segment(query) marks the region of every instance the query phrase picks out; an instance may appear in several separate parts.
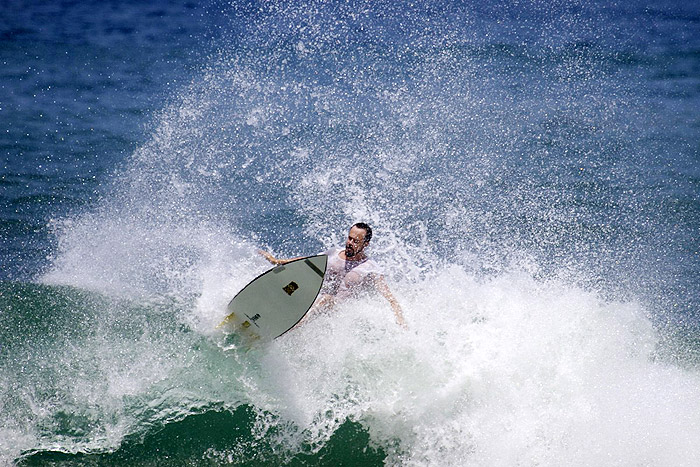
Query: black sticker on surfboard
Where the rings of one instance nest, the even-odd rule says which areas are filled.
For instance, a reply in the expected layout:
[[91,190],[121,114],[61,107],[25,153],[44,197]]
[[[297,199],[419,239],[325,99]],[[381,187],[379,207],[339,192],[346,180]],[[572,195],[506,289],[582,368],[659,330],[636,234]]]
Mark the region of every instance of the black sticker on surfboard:
[[315,272],[322,278],[324,277],[324,272],[314,265],[313,262],[308,259],[305,259],[305,264],[306,264]]
[[299,287],[297,283],[293,281],[286,285],[283,289],[287,294],[291,296]]

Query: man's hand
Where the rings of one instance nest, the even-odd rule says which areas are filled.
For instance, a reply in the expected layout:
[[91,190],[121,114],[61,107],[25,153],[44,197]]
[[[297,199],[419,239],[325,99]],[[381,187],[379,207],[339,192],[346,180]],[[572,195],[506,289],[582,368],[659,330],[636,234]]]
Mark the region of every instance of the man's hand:
[[258,249],[260,250],[257,250],[257,253],[264,257],[267,261],[274,265],[276,265],[283,264],[271,254],[269,252],[262,250]]
[[291,262],[297,260],[305,258],[306,257],[298,257],[286,259],[280,259],[276,258],[271,254],[263,250],[258,249],[257,252],[273,265],[283,265]]

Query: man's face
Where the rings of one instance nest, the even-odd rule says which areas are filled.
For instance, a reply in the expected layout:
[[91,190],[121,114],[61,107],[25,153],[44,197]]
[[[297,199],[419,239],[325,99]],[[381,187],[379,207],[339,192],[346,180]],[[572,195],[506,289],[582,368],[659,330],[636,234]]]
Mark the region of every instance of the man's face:
[[365,241],[365,236],[366,232],[362,229],[358,227],[354,226],[350,229],[346,242],[345,251],[345,256],[348,258],[352,258],[358,255],[364,248],[367,244]]

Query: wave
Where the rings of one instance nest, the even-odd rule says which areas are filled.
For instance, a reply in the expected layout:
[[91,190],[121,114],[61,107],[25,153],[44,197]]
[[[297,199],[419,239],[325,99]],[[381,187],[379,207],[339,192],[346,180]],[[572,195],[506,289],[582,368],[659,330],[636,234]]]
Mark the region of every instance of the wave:
[[[496,277],[478,278],[455,264],[417,282],[393,284],[409,323],[409,332],[395,326],[388,305],[371,296],[341,306],[332,314],[318,316],[301,328],[263,348],[247,351],[233,348],[207,325],[221,318],[223,307],[215,306],[217,298],[206,296],[190,306],[125,304],[77,291],[30,286],[30,291],[9,291],[13,306],[31,304],[57,312],[27,325],[27,329],[10,350],[25,362],[23,371],[5,357],[2,378],[8,399],[3,402],[5,432],[18,442],[4,454],[12,457],[24,450],[28,462],[50,459],[71,463],[83,458],[122,459],[131,455],[152,459],[145,449],[157,440],[172,451],[186,428],[203,424],[211,427],[181,447],[189,454],[236,465],[256,460],[267,463],[301,456],[321,456],[347,435],[367,437],[369,450],[389,465],[474,463],[480,465],[544,464],[612,462],[621,465],[693,465],[700,455],[695,442],[700,414],[696,406],[700,375],[696,367],[683,368],[662,358],[661,340],[640,304],[608,301],[593,293],[556,280],[536,280],[528,270],[514,270]],[[55,451],[80,455],[51,457]],[[23,424],[29,423],[31,430],[12,430]],[[215,448],[201,446],[213,438]],[[75,307],[84,311],[70,315]]]
[[[654,172],[660,158],[646,142],[655,137],[629,68],[650,66],[590,34],[599,21],[565,9],[529,32],[540,33],[555,24],[569,26],[562,46],[550,34],[525,46],[503,40],[469,43],[470,9],[454,6],[463,23],[421,11],[409,14],[429,29],[403,28],[399,38],[382,29],[382,14],[353,23],[351,13],[335,24],[323,3],[314,11],[276,2],[265,10],[228,18],[245,24],[155,115],[146,141],[115,169],[94,208],[53,221],[58,246],[48,271],[35,284],[3,283],[2,374],[2,461],[26,463],[160,463],[157,452],[172,452],[176,459],[231,464],[321,461],[353,454],[368,462],[395,465],[696,465],[700,456],[697,349],[689,316],[673,312],[674,292],[664,284],[675,268],[676,212],[657,210],[663,191]],[[316,253],[341,242],[350,223],[365,220],[376,229],[370,253],[385,267],[390,284],[405,311],[409,331],[396,327],[387,304],[373,295],[344,304],[265,347],[246,352],[214,330],[232,296],[268,265],[253,251],[261,246],[286,256]],[[379,34],[373,42],[349,26],[362,24]],[[384,13],[394,20],[404,18],[387,5],[361,14]]]

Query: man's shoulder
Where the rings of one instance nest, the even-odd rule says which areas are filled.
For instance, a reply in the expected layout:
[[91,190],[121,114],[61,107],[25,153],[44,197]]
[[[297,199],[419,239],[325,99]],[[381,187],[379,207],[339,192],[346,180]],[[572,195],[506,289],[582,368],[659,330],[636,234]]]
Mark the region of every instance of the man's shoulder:
[[341,249],[337,247],[331,247],[331,248],[322,253],[330,257],[335,256],[337,256]]

